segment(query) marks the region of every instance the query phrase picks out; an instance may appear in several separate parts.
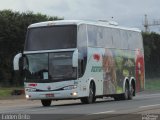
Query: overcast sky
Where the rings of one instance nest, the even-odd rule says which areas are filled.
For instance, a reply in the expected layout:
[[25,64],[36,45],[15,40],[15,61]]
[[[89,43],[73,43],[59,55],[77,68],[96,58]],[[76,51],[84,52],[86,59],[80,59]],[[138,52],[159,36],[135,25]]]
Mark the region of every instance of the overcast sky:
[[[137,27],[141,29],[144,29],[142,23],[144,20],[144,15],[147,14],[148,16],[149,21],[153,21],[155,19],[160,19],[160,0],[0,0],[0,10],[6,9],[10,9],[22,12],[28,11],[32,11],[36,13],[38,12],[52,16],[64,17],[64,19],[73,19],[94,20],[111,20],[115,21],[119,23],[119,25],[131,27]],[[152,27],[149,29],[157,29],[160,33],[160,26],[156,26],[158,27]]]

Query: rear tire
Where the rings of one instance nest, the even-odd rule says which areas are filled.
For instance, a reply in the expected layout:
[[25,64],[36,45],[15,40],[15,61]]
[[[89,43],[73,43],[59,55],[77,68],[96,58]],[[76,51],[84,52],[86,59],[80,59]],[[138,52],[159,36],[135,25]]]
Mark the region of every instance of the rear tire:
[[129,85],[127,82],[125,85],[125,93],[117,95],[116,95],[113,97],[115,101],[124,100],[132,100],[135,88],[134,90],[134,88],[133,83],[130,87],[129,89]]
[[52,101],[53,100],[41,100],[42,105],[45,107],[50,106]]
[[132,100],[134,91],[133,84],[131,84],[128,97],[128,100]]
[[129,93],[130,95],[129,90],[129,84],[127,82],[125,85],[125,92],[121,95],[121,99],[124,100],[128,100],[129,98]]

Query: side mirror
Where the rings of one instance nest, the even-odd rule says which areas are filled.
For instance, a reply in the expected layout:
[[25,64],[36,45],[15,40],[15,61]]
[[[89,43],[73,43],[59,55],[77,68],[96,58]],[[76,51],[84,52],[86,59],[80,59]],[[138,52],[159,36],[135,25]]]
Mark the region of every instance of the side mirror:
[[73,67],[78,67],[78,49],[77,49],[73,52],[72,63]]
[[21,56],[22,58],[22,53],[17,53],[19,54],[15,55],[13,62],[13,64],[14,70],[19,70],[19,63]]

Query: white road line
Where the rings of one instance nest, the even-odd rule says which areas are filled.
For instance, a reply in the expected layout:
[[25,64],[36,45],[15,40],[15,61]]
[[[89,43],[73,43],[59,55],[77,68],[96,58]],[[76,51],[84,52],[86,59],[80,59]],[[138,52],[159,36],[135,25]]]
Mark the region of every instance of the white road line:
[[160,106],[160,104],[156,104],[152,105],[141,106],[138,108],[144,108],[151,107]]
[[104,114],[116,112],[113,110],[111,111],[107,111],[94,113],[88,114],[89,115],[100,114]]

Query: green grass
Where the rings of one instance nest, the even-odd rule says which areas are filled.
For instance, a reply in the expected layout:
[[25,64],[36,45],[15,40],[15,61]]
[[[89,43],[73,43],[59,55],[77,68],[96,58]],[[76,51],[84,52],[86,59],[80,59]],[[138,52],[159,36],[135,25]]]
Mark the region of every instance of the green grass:
[[160,78],[156,78],[158,79],[146,79],[145,89],[148,90],[160,90]]
[[0,99],[2,97],[6,97],[11,96],[11,92],[13,91],[13,88],[0,88]]
[[11,88],[6,87],[8,88],[0,87],[0,98],[5,98],[13,96],[10,94],[14,91],[12,90],[22,89],[24,88],[18,87],[19,88],[9,87]]

